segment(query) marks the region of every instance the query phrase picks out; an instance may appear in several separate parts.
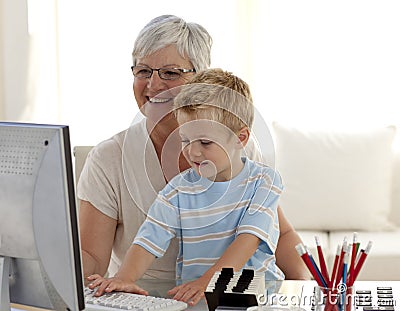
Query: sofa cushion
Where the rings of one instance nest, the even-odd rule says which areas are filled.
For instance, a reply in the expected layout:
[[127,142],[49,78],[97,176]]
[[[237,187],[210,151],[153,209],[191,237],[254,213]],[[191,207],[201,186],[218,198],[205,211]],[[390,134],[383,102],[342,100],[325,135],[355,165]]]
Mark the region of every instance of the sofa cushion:
[[393,166],[393,174],[392,197],[390,218],[399,228],[400,226],[400,137],[399,133],[397,133],[398,139],[396,143],[395,141],[395,148],[398,148],[395,151],[394,161]]
[[302,130],[288,127],[276,122],[272,124],[276,148],[276,166],[282,177],[285,188],[281,198],[280,204],[289,219],[296,229],[313,230],[366,230],[372,231],[392,229],[392,224],[389,219],[391,205],[392,175],[392,162],[393,158],[392,143],[396,128],[392,126],[378,129],[354,132],[339,132]]

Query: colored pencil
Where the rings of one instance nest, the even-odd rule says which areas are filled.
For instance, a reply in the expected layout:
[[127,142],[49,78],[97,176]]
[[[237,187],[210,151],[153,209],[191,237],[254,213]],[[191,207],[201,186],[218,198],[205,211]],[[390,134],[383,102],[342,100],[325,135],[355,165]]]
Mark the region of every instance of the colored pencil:
[[304,245],[301,243],[299,243],[295,248],[298,253],[303,260],[303,261],[306,265],[308,269],[317,283],[320,287],[326,287],[317,272],[313,265],[309,256]]
[[353,285],[360,272],[363,265],[372,247],[372,241],[369,241],[365,249],[361,251],[360,257],[355,267],[354,277],[351,282],[350,285],[351,286]]
[[355,263],[357,252],[357,232],[354,232],[353,237],[352,251],[351,256],[351,260],[349,270],[349,276],[348,284],[353,283],[352,280],[354,276]]
[[327,283],[330,284],[330,280],[329,275],[326,264],[322,249],[322,247],[318,236],[315,236],[315,238],[317,249],[320,266],[320,268],[322,275]]
[[335,276],[337,272],[339,261],[340,254],[341,250],[341,246],[339,245],[338,244],[336,253],[332,270],[331,274],[330,285],[329,283],[329,288],[333,288],[335,285]]

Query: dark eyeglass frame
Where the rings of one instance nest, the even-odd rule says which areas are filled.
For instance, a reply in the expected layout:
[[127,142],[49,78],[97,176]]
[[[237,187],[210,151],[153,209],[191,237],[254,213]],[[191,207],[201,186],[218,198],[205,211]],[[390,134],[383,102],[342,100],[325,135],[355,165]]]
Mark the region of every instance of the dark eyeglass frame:
[[[132,73],[136,78],[141,79],[146,79],[151,78],[155,70],[158,74],[161,79],[166,80],[176,80],[180,78],[182,76],[180,75],[175,78],[166,78],[163,72],[166,71],[176,70],[180,72],[181,74],[184,73],[196,72],[197,71],[193,68],[194,69],[174,68],[170,68],[166,67],[162,68],[152,68],[145,66],[131,66],[131,69]],[[135,75],[134,70],[136,68],[141,68],[151,70],[151,72],[149,76],[142,77]]]

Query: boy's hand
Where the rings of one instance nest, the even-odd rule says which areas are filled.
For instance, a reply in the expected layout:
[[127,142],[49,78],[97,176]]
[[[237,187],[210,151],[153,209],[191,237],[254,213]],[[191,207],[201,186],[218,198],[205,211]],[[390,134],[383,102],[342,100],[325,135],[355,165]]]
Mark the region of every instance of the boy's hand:
[[177,286],[167,292],[169,295],[173,295],[173,299],[180,301],[186,302],[189,306],[193,306],[197,304],[204,296],[204,291],[207,289],[208,281],[201,278],[178,286]]
[[126,281],[120,278],[116,277],[109,278],[105,278],[97,274],[95,274],[88,277],[89,283],[88,287],[93,290],[97,288],[93,296],[100,296],[104,294],[104,293],[108,293],[114,291],[120,291],[137,294],[148,295],[148,292],[143,289],[134,283],[130,281]]

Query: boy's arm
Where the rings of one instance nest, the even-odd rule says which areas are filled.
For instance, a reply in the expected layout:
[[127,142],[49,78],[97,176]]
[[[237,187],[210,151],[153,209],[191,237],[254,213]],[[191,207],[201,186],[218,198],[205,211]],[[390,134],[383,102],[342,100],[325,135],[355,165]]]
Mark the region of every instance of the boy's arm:
[[141,277],[150,266],[154,260],[155,256],[139,245],[133,244],[128,250],[120,268],[114,277],[106,279],[98,275],[93,275],[88,278],[91,282],[89,288],[93,289],[97,287],[95,295],[99,296],[107,292],[120,291],[143,294],[149,294],[134,283]]
[[198,303],[203,296],[203,294],[206,289],[208,284],[215,272],[219,271],[224,267],[232,267],[236,271],[240,270],[256,251],[261,240],[255,235],[247,233],[244,233],[237,236],[230,246],[226,250],[216,263],[210,268],[198,279],[176,287],[169,291],[167,294],[174,295],[174,299],[187,302],[190,305],[194,305]]
[[117,273],[116,272],[115,277],[126,280],[127,281],[134,282],[141,278],[145,272],[150,266],[154,262],[155,256],[151,253],[141,246],[134,243],[128,250],[121,266]]
[[214,273],[220,270],[225,267],[232,267],[236,271],[240,270],[245,264],[252,256],[258,248],[260,241],[258,237],[252,234],[244,233],[237,236],[235,240],[232,243],[226,250],[220,258],[210,269],[206,271],[200,279],[203,279],[207,286]]

